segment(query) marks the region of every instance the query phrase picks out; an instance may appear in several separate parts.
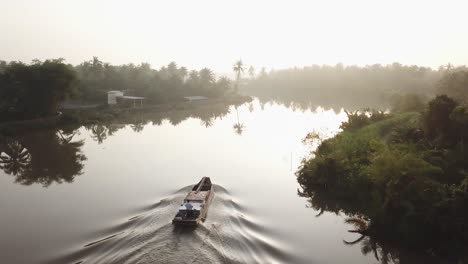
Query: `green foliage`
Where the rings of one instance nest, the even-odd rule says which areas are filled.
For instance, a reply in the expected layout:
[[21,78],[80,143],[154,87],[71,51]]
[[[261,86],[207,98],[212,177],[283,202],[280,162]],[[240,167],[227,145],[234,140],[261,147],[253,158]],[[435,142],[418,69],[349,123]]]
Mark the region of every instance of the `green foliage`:
[[445,95],[439,95],[434,99],[429,102],[429,106],[427,111],[424,116],[423,127],[427,136],[432,140],[439,145],[452,144],[458,141],[459,137],[459,126],[457,122],[450,117],[452,113],[458,104],[451,98]]
[[66,98],[66,96],[72,94],[76,79],[76,75],[71,66],[64,64],[62,59],[56,60],[46,60],[45,62],[35,61],[32,64],[28,65],[22,63],[12,62],[5,66],[0,75],[0,113],[3,114],[3,120],[10,118],[30,119],[55,114],[59,108],[59,104]]
[[422,95],[414,94],[397,94],[392,96],[390,100],[392,112],[421,112],[425,109],[426,105],[426,101],[424,97]]
[[96,56],[91,61],[86,61],[75,67],[64,64],[63,59],[49,60],[42,62],[35,60],[30,65],[19,62],[13,62],[7,63],[0,60],[0,121],[8,121],[22,119],[31,119],[51,115],[56,113],[60,105],[66,98],[70,98],[89,103],[107,103],[107,92],[111,90],[117,90],[124,91],[127,95],[142,96],[147,98],[146,102],[152,104],[184,101],[183,97],[198,95],[214,98],[222,97],[231,92],[231,81],[225,77],[216,78],[212,70],[205,68],[199,71],[194,70],[189,73],[186,67],[179,67],[176,63],[172,62],[158,70],[152,69],[148,63],[143,63],[139,65],[129,64],[116,66],[100,61]]
[[344,111],[347,115],[348,119],[348,121],[342,123],[340,127],[341,129],[350,130],[357,129],[378,121],[382,120],[388,116],[383,111],[379,111],[367,109],[366,109],[362,111],[356,111],[352,112]]
[[462,101],[468,102],[468,70],[465,68],[461,69],[455,69],[447,71],[441,79],[438,84],[438,92],[441,94],[446,94],[452,97]]
[[143,63],[139,65],[129,64],[118,66],[108,64],[101,61],[95,56],[93,60],[84,62],[75,67],[77,73],[80,80],[78,98],[85,101],[96,102],[105,102],[107,97],[107,91],[112,90],[116,90],[125,91],[127,95],[141,96],[146,97],[150,103],[160,103],[177,101],[181,101],[184,96],[198,95],[210,97],[220,97],[229,91],[231,87],[229,80],[223,77],[216,79],[212,70],[205,68],[199,71],[193,70],[189,73],[186,67],[179,67],[174,61],[162,67],[158,70],[152,69],[148,63]]
[[449,243],[464,241],[468,241],[468,215],[466,205],[468,201],[468,162],[466,150],[462,147],[466,139],[468,122],[467,107],[459,105],[448,96],[438,96],[428,104],[426,113],[418,113],[384,114],[372,122],[369,114],[353,113],[348,121],[342,125],[343,131],[333,138],[322,141],[310,159],[304,159],[297,173],[299,183],[302,189],[300,195],[309,197],[310,206],[321,211],[343,212],[351,216],[365,217],[371,224],[364,230],[355,231],[364,235],[371,235],[385,241],[395,241],[408,247],[432,248],[434,252],[440,253],[450,248]]

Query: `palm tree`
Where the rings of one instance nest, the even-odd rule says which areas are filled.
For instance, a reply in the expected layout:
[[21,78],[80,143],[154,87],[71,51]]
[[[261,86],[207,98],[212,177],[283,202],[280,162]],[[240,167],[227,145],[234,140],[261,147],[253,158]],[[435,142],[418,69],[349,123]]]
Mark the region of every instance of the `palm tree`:
[[134,119],[134,123],[133,121],[130,125],[131,129],[135,132],[139,132],[143,131],[144,127],[146,123],[144,119],[140,116],[136,116]]
[[255,75],[255,70],[253,66],[250,66],[248,70],[249,75],[251,79],[254,79]]
[[350,230],[347,232],[356,233],[362,235],[357,239],[351,242],[343,240],[346,245],[354,245],[360,242],[361,246],[361,252],[365,255],[370,254],[368,253],[373,252],[375,258],[383,264],[388,264],[390,259],[392,257],[390,252],[379,244],[370,234],[369,228],[371,224],[368,220],[364,219],[361,217],[352,217],[345,219],[345,223],[353,225],[355,228],[355,230]]
[[244,125],[240,123],[236,123],[233,127],[233,130],[234,128],[236,134],[238,135],[242,135],[243,132],[245,127]]
[[107,131],[107,135],[110,136],[111,136],[119,130],[125,127],[125,125],[109,124],[108,124],[104,125],[104,126]]
[[203,68],[203,69],[199,71],[199,76],[201,87],[202,92],[203,90],[205,95],[210,92],[213,84],[215,80],[214,74],[211,70],[207,68]]
[[231,81],[226,77],[224,76],[220,78],[219,78],[216,83],[216,87],[219,93],[222,94],[223,94],[230,89],[231,85]]
[[190,90],[191,88],[192,92],[194,92],[198,90],[199,90],[200,79],[198,71],[194,70],[191,70],[188,75],[188,77],[186,82]]
[[268,74],[266,71],[266,68],[264,67],[262,67],[260,74],[260,78],[266,78]]
[[200,81],[204,84],[210,84],[214,82],[214,74],[211,70],[207,68],[202,68],[204,69],[200,70],[199,75]]
[[178,68],[176,63],[174,62],[170,62],[167,67],[167,69],[169,76],[177,76],[178,74]]
[[179,70],[179,74],[182,80],[185,82],[188,74],[188,71],[186,67],[180,67]]
[[244,64],[243,63],[241,59],[234,64],[233,69],[236,74],[236,81],[235,92],[238,92],[238,88],[242,73],[244,72],[245,68]]
[[97,125],[92,125],[91,129],[92,135],[91,137],[100,144],[107,138],[107,128],[103,125],[99,124]]
[[65,144],[70,143],[73,138],[77,133],[79,131],[74,131],[70,133],[66,133],[65,131],[59,129],[58,128],[57,133],[60,137],[60,142],[61,144]]
[[191,70],[189,74],[189,77],[188,77],[191,82],[197,82],[199,79],[199,73],[195,70]]
[[31,155],[28,150],[24,147],[16,140],[5,144],[4,149],[0,153],[0,168],[4,170],[5,173],[15,175],[20,174],[26,170],[30,164],[31,160]]
[[201,125],[205,126],[207,128],[212,126],[214,122],[214,119],[212,118],[207,118],[205,119],[201,119]]
[[245,125],[241,123],[240,124],[238,111],[237,107],[235,107],[237,115],[237,122],[238,123],[234,124],[233,129],[234,129],[236,134],[238,135],[242,135],[243,132],[245,128]]

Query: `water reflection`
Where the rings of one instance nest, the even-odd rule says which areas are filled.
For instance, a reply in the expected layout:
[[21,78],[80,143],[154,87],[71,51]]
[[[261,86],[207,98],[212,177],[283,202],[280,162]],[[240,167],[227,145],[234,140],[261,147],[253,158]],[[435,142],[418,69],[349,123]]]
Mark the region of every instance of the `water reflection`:
[[[146,125],[150,124],[154,126],[161,126],[164,120],[168,120],[171,125],[176,126],[190,118],[195,118],[200,120],[200,124],[205,127],[208,128],[214,125],[217,120],[222,120],[223,117],[230,113],[232,105],[221,103],[217,104],[211,105],[201,105],[191,108],[174,109],[167,112],[151,112],[131,114],[121,117],[111,121],[89,124],[85,125],[86,130],[91,131],[91,138],[100,144],[104,142],[108,137],[113,135],[119,130],[124,128],[127,124],[133,131],[138,133],[143,131]],[[239,121],[239,116],[237,108],[238,105],[234,105],[237,115],[237,123],[233,126],[235,133],[241,135],[245,129],[245,125]],[[254,107],[252,103],[250,107]]]
[[28,150],[21,145],[18,141],[10,140],[7,142],[3,142],[0,155],[0,168],[4,170],[5,173],[16,176],[16,175],[24,173],[29,165],[31,160],[31,156]]
[[149,121],[145,120],[144,119],[140,114],[136,114],[133,118],[132,122],[131,122],[130,126],[133,131],[138,133],[143,131],[144,127]]
[[[348,239],[344,239],[343,244],[350,246],[359,246],[363,255],[372,255],[380,263],[384,264],[391,263],[405,264],[447,263],[463,263],[468,257],[464,249],[456,248],[452,248],[451,245],[445,245],[433,244],[433,247],[428,249],[427,245],[411,243],[407,241],[402,241],[392,235],[392,224],[378,218],[372,219],[361,213],[363,210],[363,203],[354,203],[348,198],[339,193],[317,186],[317,189],[312,191],[308,188],[307,192],[299,191],[299,196],[308,198],[306,206],[320,212],[315,217],[320,217],[326,212],[330,212],[337,215],[345,215],[345,223],[353,228],[347,231],[358,236]],[[420,238],[419,241],[424,241],[424,238]]]
[[[64,127],[59,129],[24,134],[16,137],[0,138],[0,167],[6,174],[14,176],[16,183],[27,185],[37,183],[46,187],[54,182],[59,183],[65,182],[69,183],[73,182],[75,176],[82,174],[86,157],[81,151],[84,140],[73,140],[77,134],[78,128],[74,127]],[[164,120],[168,120],[171,125],[176,126],[189,118],[199,118],[202,125],[207,128],[212,126],[217,119],[221,119],[230,112],[230,105],[223,104],[201,106],[190,109],[177,109],[167,112],[154,112],[131,114],[112,121],[102,122],[84,125],[85,129],[91,133],[90,137],[99,144],[103,143],[111,136],[128,125],[136,133],[142,132],[148,123],[158,126],[162,125]],[[238,123],[234,126],[237,134],[241,134],[245,126],[239,122],[239,116],[237,112]]]
[[239,113],[237,107],[235,107],[236,112],[237,116],[237,122],[238,123],[234,124],[233,128],[236,134],[238,135],[242,135],[243,131],[244,133],[245,125],[241,123],[239,117]]
[[85,156],[80,150],[83,145],[83,141],[73,141],[76,132],[63,130],[50,130],[22,135],[17,137],[3,138],[0,143],[0,168],[7,174],[15,177],[15,182],[23,185],[40,184],[46,188],[53,183],[72,182],[76,176],[81,174],[84,166]]
[[[238,107],[218,105],[176,109],[166,112],[131,114],[104,122],[96,122],[80,128],[78,134],[72,127],[40,135],[14,137],[19,146],[15,157],[23,157],[25,165],[23,170],[27,172],[38,155],[50,156],[67,155],[55,153],[46,147],[40,153],[26,141],[56,141],[47,143],[53,146],[71,144],[79,139],[86,142],[81,148],[89,160],[83,163],[83,174],[71,185],[63,185],[39,191],[35,188],[19,188],[12,183],[13,175],[1,175],[8,185],[3,185],[3,199],[7,204],[7,214],[2,214],[3,226],[28,227],[2,234],[3,250],[9,252],[4,263],[32,263],[39,259],[46,263],[181,263],[187,262],[186,256],[196,256],[199,263],[374,263],[359,253],[359,247],[349,249],[341,240],[341,235],[326,230],[334,228],[342,228],[341,217],[335,217],[330,221],[315,220],[295,193],[297,184],[291,171],[305,150],[300,141],[308,131],[328,128],[334,133],[345,114],[338,115],[323,109],[302,112],[274,104],[264,105],[266,111],[261,111],[259,103],[255,100],[254,104]],[[178,189],[202,175],[214,176],[217,180],[216,198],[210,210],[210,216],[205,225],[191,233],[178,235],[174,233],[170,222],[179,203],[186,194],[187,189]],[[234,125],[239,125],[241,137],[235,135]],[[278,214],[278,208],[287,208],[288,214]],[[188,120],[176,127],[180,120]],[[60,159],[54,157],[57,163],[63,163]],[[249,133],[243,133],[246,125]],[[15,248],[21,248],[19,255]]]
[[[376,109],[388,109],[388,100],[386,101],[384,96],[378,96],[373,100],[369,100],[369,98],[363,96],[361,97],[355,94],[337,96],[336,94],[325,95],[327,94],[317,95],[317,94],[312,97],[306,96],[300,96],[294,95],[287,93],[289,94],[282,94],[277,96],[273,96],[269,94],[257,94],[256,96],[260,102],[262,109],[266,103],[274,102],[277,104],[287,106],[294,111],[299,110],[303,111],[311,109],[314,109],[319,106],[329,109],[333,109],[336,113],[340,113],[341,109],[356,110],[362,109],[364,107],[368,107]],[[349,97],[353,97],[352,101]]]
[[84,127],[89,130],[90,130],[92,134],[91,138],[96,141],[100,144],[104,142],[105,139],[107,139],[107,134],[108,136],[109,132],[106,126],[102,124],[96,124],[94,125],[89,125]]

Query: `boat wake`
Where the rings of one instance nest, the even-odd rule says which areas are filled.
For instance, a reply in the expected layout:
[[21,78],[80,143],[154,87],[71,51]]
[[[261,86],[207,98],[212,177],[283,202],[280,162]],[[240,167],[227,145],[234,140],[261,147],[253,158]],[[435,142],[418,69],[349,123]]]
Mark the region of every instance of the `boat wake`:
[[207,220],[196,227],[171,225],[171,221],[181,202],[192,186],[187,186],[162,199],[158,203],[148,206],[139,214],[130,218],[123,223],[107,230],[107,236],[88,243],[66,255],[56,259],[53,263],[139,263],[143,264],[148,263],[289,263],[294,262],[285,252],[290,252],[287,247],[273,239],[269,239],[270,230],[255,221],[250,217],[246,208],[232,197],[227,190],[218,185],[214,185],[215,197],[210,207]]

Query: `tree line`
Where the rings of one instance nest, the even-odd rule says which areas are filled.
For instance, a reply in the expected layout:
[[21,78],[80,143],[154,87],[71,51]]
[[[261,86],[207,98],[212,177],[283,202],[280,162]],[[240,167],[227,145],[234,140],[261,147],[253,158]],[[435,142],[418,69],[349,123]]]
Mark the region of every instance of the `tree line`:
[[[55,114],[59,109],[61,104],[68,97],[83,103],[105,103],[107,99],[107,91],[116,90],[124,91],[127,95],[142,96],[151,104],[180,101],[186,96],[198,95],[213,98],[220,97],[234,92],[230,79],[223,76],[217,78],[212,70],[205,68],[198,71],[194,70],[189,71],[186,67],[179,67],[174,61],[158,70],[151,68],[149,63],[117,65],[102,62],[98,57],[75,66],[68,64],[62,59],[56,59],[43,61],[35,60],[28,64],[21,62],[10,62],[0,61],[0,120],[31,119]],[[239,80],[243,70],[242,62],[237,64],[236,72]]]
[[455,67],[450,64],[443,66],[436,70],[427,67],[411,66],[395,63],[387,65],[378,64],[363,66],[346,66],[339,64],[334,66],[316,65],[280,70],[273,70],[268,73],[263,69],[259,75],[252,74],[250,78],[244,80],[241,91],[246,94],[258,97],[262,100],[275,100],[284,104],[299,103],[304,107],[322,105],[340,106],[347,108],[377,107],[387,106],[401,95],[412,94],[428,98],[432,97],[438,94],[446,94],[455,98],[468,99],[468,70],[465,66]]
[[74,67],[77,77],[80,81],[77,88],[77,97],[83,100],[93,102],[99,102],[105,99],[109,90],[117,90],[124,91],[128,94],[146,97],[153,103],[160,103],[180,100],[185,96],[197,95],[211,97],[219,97],[231,91],[232,93],[231,80],[223,76],[217,78],[212,70],[208,68],[204,68],[200,70],[189,70],[185,67],[179,67],[174,61],[162,67],[158,70],[151,68],[151,64],[143,63],[136,65],[132,63],[118,66],[102,62],[96,56],[92,60],[84,62]]

